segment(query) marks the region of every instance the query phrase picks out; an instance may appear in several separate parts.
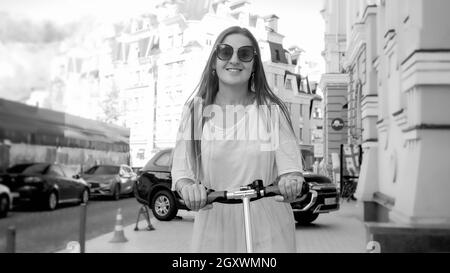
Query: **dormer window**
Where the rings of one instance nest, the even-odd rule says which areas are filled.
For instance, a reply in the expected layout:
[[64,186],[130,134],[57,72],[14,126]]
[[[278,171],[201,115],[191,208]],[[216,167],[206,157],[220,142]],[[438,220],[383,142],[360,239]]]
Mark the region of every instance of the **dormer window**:
[[286,82],[286,89],[291,90],[293,90],[292,85],[292,80],[291,79],[287,79]]
[[276,56],[275,57],[277,61],[278,61],[282,60],[280,58],[280,54],[279,50],[275,50],[275,54]]

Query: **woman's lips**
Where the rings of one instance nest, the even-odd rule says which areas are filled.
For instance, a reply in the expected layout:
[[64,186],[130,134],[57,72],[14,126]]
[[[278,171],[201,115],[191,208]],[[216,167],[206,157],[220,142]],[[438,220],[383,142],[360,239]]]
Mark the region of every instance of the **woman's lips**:
[[242,71],[242,69],[234,68],[226,68],[226,71],[233,73],[238,73]]

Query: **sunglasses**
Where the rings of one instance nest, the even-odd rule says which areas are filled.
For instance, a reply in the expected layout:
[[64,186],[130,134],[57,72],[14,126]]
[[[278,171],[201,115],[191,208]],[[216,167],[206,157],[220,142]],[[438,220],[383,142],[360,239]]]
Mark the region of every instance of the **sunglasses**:
[[[251,62],[256,54],[257,54],[256,51],[253,46],[242,46],[244,47],[240,47],[237,51],[237,55],[240,61],[245,62]],[[234,51],[233,47],[227,44],[218,44],[216,48],[217,57],[221,60],[223,61],[227,61],[231,59],[234,53]]]

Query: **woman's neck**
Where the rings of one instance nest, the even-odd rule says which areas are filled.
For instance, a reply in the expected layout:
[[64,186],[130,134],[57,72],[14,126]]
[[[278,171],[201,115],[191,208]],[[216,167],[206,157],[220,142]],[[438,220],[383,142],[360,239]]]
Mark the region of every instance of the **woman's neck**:
[[220,104],[232,105],[247,104],[250,96],[251,96],[250,92],[247,87],[248,86],[246,86],[241,88],[229,87],[219,87],[219,90],[216,96],[216,100],[220,100]]

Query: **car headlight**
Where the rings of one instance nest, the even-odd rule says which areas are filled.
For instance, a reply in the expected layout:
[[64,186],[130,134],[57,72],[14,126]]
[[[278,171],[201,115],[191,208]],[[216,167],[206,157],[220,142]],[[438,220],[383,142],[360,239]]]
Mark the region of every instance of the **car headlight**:
[[24,180],[25,183],[39,183],[43,181],[41,178],[37,177],[26,177]]
[[102,182],[104,183],[100,183],[99,186],[102,188],[110,187],[111,185],[111,183],[109,182]]

